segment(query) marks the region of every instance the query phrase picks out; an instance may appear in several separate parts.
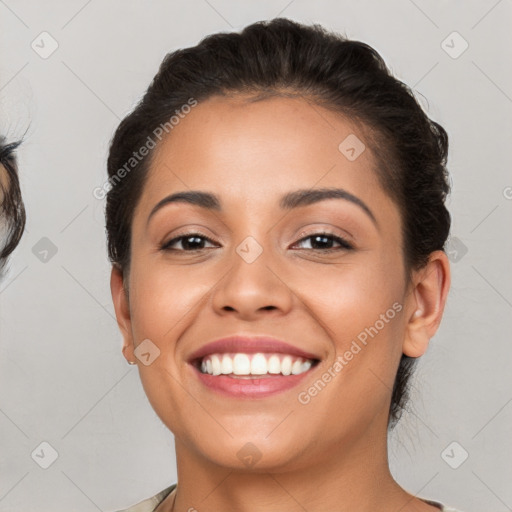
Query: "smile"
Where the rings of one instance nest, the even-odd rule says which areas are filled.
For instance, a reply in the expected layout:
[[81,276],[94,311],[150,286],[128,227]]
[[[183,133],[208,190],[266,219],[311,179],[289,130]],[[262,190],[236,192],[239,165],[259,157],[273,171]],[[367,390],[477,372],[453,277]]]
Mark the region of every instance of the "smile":
[[271,354],[267,353],[256,353],[252,354],[240,353],[225,353],[223,354],[212,354],[203,358],[201,362],[200,369],[202,373],[216,376],[220,375],[243,376],[250,378],[250,376],[280,375],[284,376],[293,375],[298,375],[308,371],[314,363],[315,360],[285,354],[275,353]]
[[196,361],[191,366],[199,381],[209,390],[227,397],[242,399],[263,399],[284,392],[298,386],[301,381],[313,371],[319,362],[319,359],[308,359],[292,355],[279,353],[218,353],[210,354]]

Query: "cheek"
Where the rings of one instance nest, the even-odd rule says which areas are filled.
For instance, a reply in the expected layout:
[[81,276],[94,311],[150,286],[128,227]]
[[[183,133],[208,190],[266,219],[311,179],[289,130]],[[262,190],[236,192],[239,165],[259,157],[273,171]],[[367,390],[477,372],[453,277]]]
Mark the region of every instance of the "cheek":
[[340,275],[337,283],[334,279],[317,279],[317,293],[309,296],[312,311],[331,343],[331,353],[316,381],[312,382],[309,387],[303,387],[297,401],[304,406],[305,422],[311,421],[313,417],[322,425],[320,429],[326,437],[331,434],[335,437],[339,431],[352,432],[369,423],[378,414],[386,414],[401,351],[402,325],[402,314],[403,306],[400,301],[399,285],[387,286],[386,275],[375,266],[367,266],[364,271],[355,270]]
[[131,292],[133,308],[132,313],[132,326],[138,341],[145,338],[154,339],[157,344],[166,342],[166,346],[178,335],[180,322],[187,322],[187,318],[201,306],[201,300],[211,287],[201,274],[181,269],[177,265],[153,264],[134,268],[132,275]]
[[[387,256],[381,257],[375,253],[368,253],[362,257],[333,265],[317,266],[310,269],[303,268],[296,274],[294,291],[326,330],[326,334],[333,339],[346,340],[355,337],[366,328],[375,324],[392,306],[402,298],[401,270],[392,257]],[[396,307],[388,316],[395,318]],[[292,275],[288,277],[291,284]]]
[[130,288],[132,327],[134,339],[136,345],[148,339],[152,342],[151,349],[156,355],[149,365],[139,364],[139,372],[142,385],[151,405],[164,424],[176,434],[186,437],[182,421],[175,411],[182,411],[190,407],[190,397],[180,382],[180,368],[176,342],[184,328],[190,323],[191,315],[195,315],[205,291],[201,285],[190,278],[191,272],[182,272],[177,266],[140,264],[132,267]]
[[[331,372],[339,376],[331,390],[339,386],[337,393],[348,394],[358,396],[362,393],[371,393],[384,382],[388,386],[392,387],[395,375],[395,366],[400,356],[403,336],[403,293],[402,270],[399,259],[392,253],[382,251],[378,254],[369,252],[357,262],[327,267],[321,272],[316,269],[313,275],[302,274],[300,287],[303,291],[301,298],[325,333],[325,337],[330,339],[332,343],[330,360],[327,365]],[[337,366],[338,371],[332,369],[336,359],[342,357],[341,366]],[[381,397],[387,394],[385,387]]]

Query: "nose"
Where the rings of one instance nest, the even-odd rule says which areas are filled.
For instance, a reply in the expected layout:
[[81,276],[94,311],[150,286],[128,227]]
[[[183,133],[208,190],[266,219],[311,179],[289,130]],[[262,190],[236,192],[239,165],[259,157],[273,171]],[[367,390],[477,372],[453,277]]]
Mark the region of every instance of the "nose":
[[[233,252],[230,263],[230,267],[214,288],[212,300],[213,306],[216,312],[221,315],[231,314],[245,320],[257,319],[264,314],[283,315],[288,313],[293,303],[294,295],[283,270],[283,266],[269,248],[265,248],[250,239],[247,245],[242,244]],[[253,258],[260,250],[261,252],[253,261]]]

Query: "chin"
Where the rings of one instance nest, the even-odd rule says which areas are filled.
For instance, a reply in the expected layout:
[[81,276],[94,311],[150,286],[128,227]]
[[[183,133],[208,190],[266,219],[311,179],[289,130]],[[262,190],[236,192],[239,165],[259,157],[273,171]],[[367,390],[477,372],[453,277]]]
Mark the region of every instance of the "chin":
[[[255,435],[241,434],[237,435],[231,431],[233,437],[223,436],[222,441],[215,437],[215,442],[204,443],[204,438],[191,443],[195,445],[195,451],[211,463],[231,470],[254,473],[275,472],[285,472],[300,467],[300,459],[304,452],[304,439],[293,439],[285,432],[280,436],[276,433],[271,434],[270,438],[260,432]],[[306,460],[303,465],[307,465]]]

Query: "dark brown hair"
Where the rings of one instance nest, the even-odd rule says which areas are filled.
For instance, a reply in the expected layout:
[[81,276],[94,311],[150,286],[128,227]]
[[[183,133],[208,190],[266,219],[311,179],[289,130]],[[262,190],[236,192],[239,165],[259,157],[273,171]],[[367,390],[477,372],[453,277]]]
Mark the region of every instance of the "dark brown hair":
[[3,175],[5,179],[0,180],[0,218],[1,222],[5,223],[5,239],[0,240],[0,276],[3,274],[8,257],[18,245],[24,231],[26,220],[26,214],[20,188],[15,151],[21,142],[6,143],[5,137],[0,136],[0,171]]
[[[432,251],[444,249],[450,227],[450,216],[445,206],[445,199],[450,189],[446,167],[449,137],[444,129],[425,114],[409,87],[393,76],[381,57],[373,48],[363,42],[350,40],[337,33],[329,32],[319,25],[305,25],[281,17],[251,24],[238,33],[219,33],[207,36],[196,46],[175,51],[165,57],[156,75],[134,110],[122,120],[112,140],[107,165],[112,187],[108,190],[106,206],[106,223],[109,259],[125,273],[129,272],[132,217],[150,168],[150,155],[138,162],[136,168],[119,179],[119,172],[137,149],[143,146],[154,131],[192,98],[199,102],[215,95],[245,94],[254,97],[294,94],[336,112],[361,126],[377,163],[375,171],[383,188],[396,203],[401,213],[403,249],[406,276],[409,280],[412,271],[424,267]],[[408,381],[417,359],[402,355],[393,389],[388,426],[392,428],[400,417],[408,398]]]

